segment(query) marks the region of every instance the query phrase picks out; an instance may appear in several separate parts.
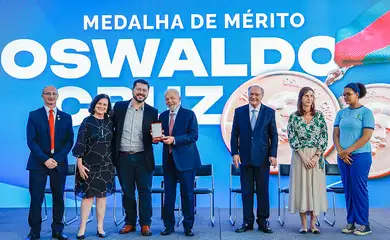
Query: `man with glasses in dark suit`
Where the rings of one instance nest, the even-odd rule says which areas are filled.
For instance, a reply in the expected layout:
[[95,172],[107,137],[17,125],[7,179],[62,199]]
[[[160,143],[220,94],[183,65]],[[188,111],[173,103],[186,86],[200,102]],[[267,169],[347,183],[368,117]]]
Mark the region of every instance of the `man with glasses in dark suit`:
[[42,97],[44,102],[44,106],[34,111],[30,112],[27,125],[27,143],[30,150],[30,154],[27,165],[27,170],[29,170],[29,188],[31,199],[28,221],[31,229],[29,234],[25,240],[34,240],[40,238],[41,224],[42,220],[41,215],[41,211],[47,179],[50,175],[50,187],[52,192],[53,202],[53,221],[51,226],[52,230],[52,237],[61,240],[66,240],[67,238],[63,233],[64,225],[62,221],[64,212],[64,190],[68,164],[67,156],[73,146],[74,134],[72,124],[72,119],[70,115],[59,110],[56,106],[58,95],[57,89],[52,86],[46,86],[42,92]]

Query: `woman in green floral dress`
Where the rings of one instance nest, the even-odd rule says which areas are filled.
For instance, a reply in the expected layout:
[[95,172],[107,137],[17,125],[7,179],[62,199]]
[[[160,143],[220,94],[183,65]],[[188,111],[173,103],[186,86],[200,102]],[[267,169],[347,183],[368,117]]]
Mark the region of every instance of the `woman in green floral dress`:
[[290,115],[287,129],[289,142],[292,149],[292,154],[290,174],[290,182],[289,209],[291,213],[300,212],[302,226],[299,233],[308,233],[307,227],[306,214],[310,213],[311,217],[310,226],[310,231],[316,234],[321,233],[316,227],[316,217],[327,210],[328,206],[326,192],[324,161],[323,154],[327,147],[328,140],[327,127],[323,114],[319,111],[315,109],[315,103],[314,90],[309,87],[305,87],[300,90],[298,98],[297,111]]

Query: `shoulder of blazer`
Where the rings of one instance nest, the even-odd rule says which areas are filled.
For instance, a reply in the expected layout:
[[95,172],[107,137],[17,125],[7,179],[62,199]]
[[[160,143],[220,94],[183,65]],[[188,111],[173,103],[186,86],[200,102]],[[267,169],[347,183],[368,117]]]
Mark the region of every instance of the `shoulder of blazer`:
[[115,103],[114,108],[127,108],[127,107],[130,102],[129,100],[125,101],[119,101]]
[[178,114],[180,112],[188,114],[193,114],[195,113],[191,110],[183,107],[180,107]]
[[39,108],[29,112],[29,114],[31,117],[35,117],[37,115],[42,113],[46,113],[44,107],[40,107],[42,108]]
[[47,117],[45,108],[44,107],[40,107],[42,108],[39,108],[30,112],[30,117],[33,119],[38,119],[40,122],[42,118],[42,116],[46,116]]
[[265,111],[271,114],[274,114],[275,112],[276,111],[272,108],[265,105],[263,105],[264,109],[265,110],[267,110]]
[[114,114],[117,115],[119,114],[119,116],[121,112],[126,111],[128,106],[130,102],[129,100],[127,101],[119,101],[115,103],[113,110]]
[[160,119],[163,118],[167,117],[169,114],[169,110],[166,110],[160,114]]
[[247,104],[245,105],[244,105],[235,109],[236,112],[239,113],[243,112],[249,109],[249,105]]
[[158,113],[158,110],[155,108],[145,103],[144,105],[145,111],[156,112]]

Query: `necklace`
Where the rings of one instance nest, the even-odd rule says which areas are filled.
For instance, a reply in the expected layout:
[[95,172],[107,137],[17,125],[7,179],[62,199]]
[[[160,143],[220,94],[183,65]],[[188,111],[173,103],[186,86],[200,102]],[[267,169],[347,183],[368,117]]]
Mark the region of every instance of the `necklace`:
[[[103,131],[104,127],[104,116],[103,119],[97,118],[95,115],[94,117],[96,122],[99,130],[100,130],[102,138],[103,136],[104,138],[104,129]],[[100,122],[102,123],[99,123]]]

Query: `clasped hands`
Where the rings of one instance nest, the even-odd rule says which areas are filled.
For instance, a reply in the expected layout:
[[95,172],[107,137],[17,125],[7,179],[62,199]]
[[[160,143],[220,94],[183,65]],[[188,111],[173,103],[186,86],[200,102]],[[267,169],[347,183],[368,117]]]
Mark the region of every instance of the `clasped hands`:
[[338,152],[338,157],[343,160],[346,164],[351,165],[352,165],[352,161],[353,161],[351,157],[351,151],[349,149],[343,150],[344,149],[340,149],[336,152]]
[[316,154],[310,158],[305,155],[302,155],[301,157],[304,165],[307,170],[314,168],[317,164],[319,160],[320,156],[319,156]]
[[44,165],[49,169],[53,169],[57,167],[58,166],[58,162],[53,159],[54,158],[50,158],[44,162]]

